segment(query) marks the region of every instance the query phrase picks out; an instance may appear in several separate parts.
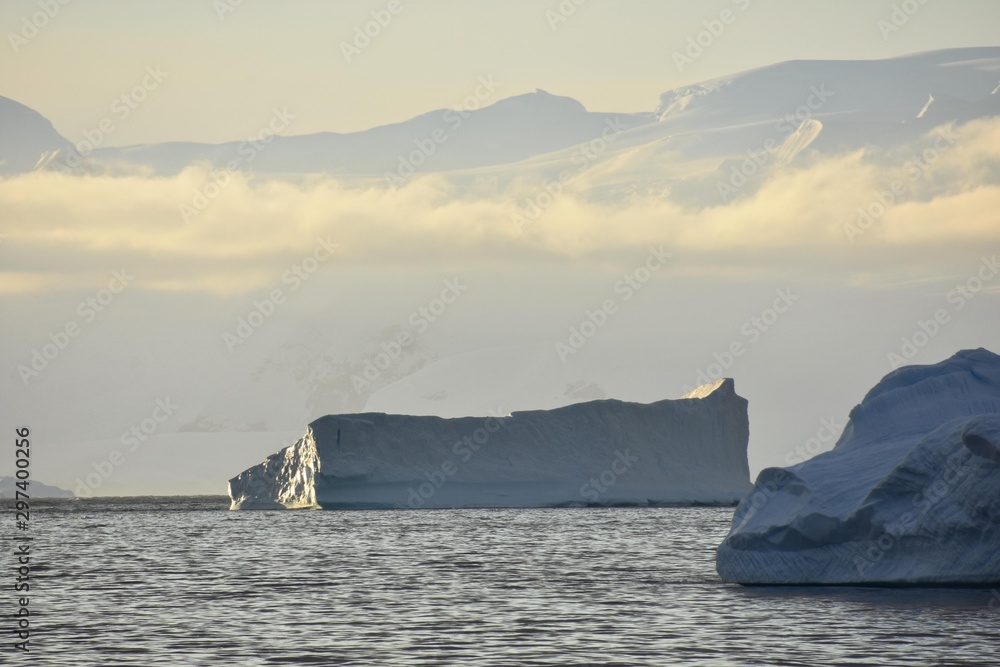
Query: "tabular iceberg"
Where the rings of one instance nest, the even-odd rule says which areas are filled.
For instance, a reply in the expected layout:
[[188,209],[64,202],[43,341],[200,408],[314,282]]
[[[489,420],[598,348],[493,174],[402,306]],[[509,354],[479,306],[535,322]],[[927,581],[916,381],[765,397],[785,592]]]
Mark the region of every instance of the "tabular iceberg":
[[1000,583],[1000,356],[981,349],[963,351],[936,365],[902,367],[883,378],[850,413],[850,420],[834,449],[788,469],[770,468],[760,472],[753,491],[737,508],[730,533],[717,550],[717,570],[725,581],[746,584],[947,584],[980,585]]
[[547,411],[514,412],[511,416],[446,418],[369,413],[325,416],[311,423],[304,437],[229,481],[232,509],[355,508],[549,507],[583,505],[734,504],[751,489],[747,459],[748,427],[747,401],[735,393],[732,379],[725,379],[699,388],[681,399],[642,404],[600,399]]

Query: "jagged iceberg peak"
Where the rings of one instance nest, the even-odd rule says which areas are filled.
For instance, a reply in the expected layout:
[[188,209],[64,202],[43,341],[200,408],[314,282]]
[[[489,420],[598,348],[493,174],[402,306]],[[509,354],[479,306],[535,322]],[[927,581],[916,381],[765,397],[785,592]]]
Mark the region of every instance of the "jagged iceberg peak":
[[738,506],[729,535],[717,550],[717,570],[725,581],[747,584],[941,584],[986,585],[1000,582],[1000,356],[984,349],[964,350],[941,363],[900,368],[884,377],[852,411],[846,429],[832,450],[791,468],[770,468],[761,472],[751,493]]
[[680,398],[685,399],[696,399],[705,398],[713,394],[722,395],[735,395],[735,384],[732,378],[724,378],[702,385],[694,389]]
[[526,411],[480,417],[445,418],[374,413],[328,415],[312,422],[303,438],[229,481],[232,508],[411,508],[733,504],[750,489],[746,449],[749,432],[746,400],[736,394],[731,379],[702,388],[685,398],[644,404],[608,399],[585,402],[551,410]]

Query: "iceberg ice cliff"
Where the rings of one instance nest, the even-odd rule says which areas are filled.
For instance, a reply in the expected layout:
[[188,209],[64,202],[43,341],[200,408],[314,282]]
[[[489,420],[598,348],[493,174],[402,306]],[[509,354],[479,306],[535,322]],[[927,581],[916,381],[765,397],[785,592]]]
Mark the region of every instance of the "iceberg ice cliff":
[[734,504],[751,489],[747,459],[748,427],[747,401],[736,394],[732,379],[725,379],[699,388],[681,399],[642,404],[600,399],[546,411],[522,411],[507,416],[446,418],[375,413],[331,415],[312,421],[304,437],[229,481],[232,509],[314,508],[401,508],[532,507],[591,505]]
[[725,581],[746,584],[882,584],[905,585],[938,584],[982,585],[1000,583],[1000,357],[984,349],[962,351],[936,365],[902,367],[883,378],[851,412],[845,431],[832,450],[790,468],[769,468],[760,473],[752,493],[737,507],[730,533],[717,550],[717,570]]

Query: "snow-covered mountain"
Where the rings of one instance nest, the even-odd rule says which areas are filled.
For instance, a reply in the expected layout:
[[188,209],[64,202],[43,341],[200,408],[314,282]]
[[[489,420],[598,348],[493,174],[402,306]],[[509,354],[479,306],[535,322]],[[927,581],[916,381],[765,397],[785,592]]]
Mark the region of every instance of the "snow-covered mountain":
[[[255,144],[247,140],[213,144],[181,142],[98,148],[85,154],[90,169],[143,169],[159,174],[171,174],[197,163],[255,173],[288,174],[318,173],[372,177],[392,183],[416,173],[478,169],[503,166],[507,173],[549,169],[554,173],[566,168],[575,148],[603,136],[607,143],[600,160],[627,152],[629,156],[615,167],[634,183],[662,183],[727,173],[731,161],[745,159],[748,152],[781,151],[785,163],[806,149],[825,151],[850,150],[868,145],[894,146],[945,122],[960,122],[1000,114],[1000,46],[935,51],[881,60],[831,61],[789,61],[663,92],[658,105],[645,115],[588,112],[578,101],[540,90],[496,101],[476,109],[438,109],[401,122],[358,132],[291,135],[284,131]],[[67,160],[67,143],[42,116],[11,100],[0,98],[0,162],[3,173],[25,172],[44,165],[55,168]],[[294,129],[294,120],[280,117],[286,112],[276,110],[279,128]],[[689,183],[683,187],[693,197],[697,190]]]
[[36,111],[16,101],[0,96],[0,174],[13,174],[26,172],[43,167],[55,154],[68,148],[71,143],[60,135],[49,121]]
[[932,94],[939,107],[948,98],[955,109],[987,99],[1000,81],[1000,46],[943,50],[878,60],[798,60],[784,62],[665,92],[655,113],[660,121],[670,123],[676,132],[703,131],[710,126],[721,127],[771,121],[788,113],[794,114],[803,104],[812,111],[843,123],[873,123],[900,124],[917,119]]
[[177,142],[94,150],[91,157],[98,163],[147,167],[160,174],[175,173],[195,163],[207,163],[216,169],[236,164],[237,170],[285,174],[316,173],[407,177],[413,173],[465,169],[516,162],[540,154],[579,144],[599,136],[613,119],[628,129],[653,121],[650,114],[624,115],[588,112],[577,100],[538,91],[507,98],[480,109],[438,109],[402,122],[353,133],[322,133],[305,135],[265,137],[264,142],[237,141],[220,144],[205,144]]

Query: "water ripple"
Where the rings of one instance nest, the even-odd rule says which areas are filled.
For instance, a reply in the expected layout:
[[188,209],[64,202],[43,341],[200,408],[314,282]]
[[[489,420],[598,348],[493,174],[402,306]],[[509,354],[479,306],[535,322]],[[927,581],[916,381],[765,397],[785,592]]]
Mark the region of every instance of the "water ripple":
[[146,498],[40,502],[33,507],[36,567],[32,596],[32,665],[604,665],[994,665],[998,614],[988,607],[994,592],[974,589],[895,589],[807,587],[743,587],[721,584],[714,570],[714,548],[728,530],[732,509],[692,508],[310,512],[228,512],[225,498]]

